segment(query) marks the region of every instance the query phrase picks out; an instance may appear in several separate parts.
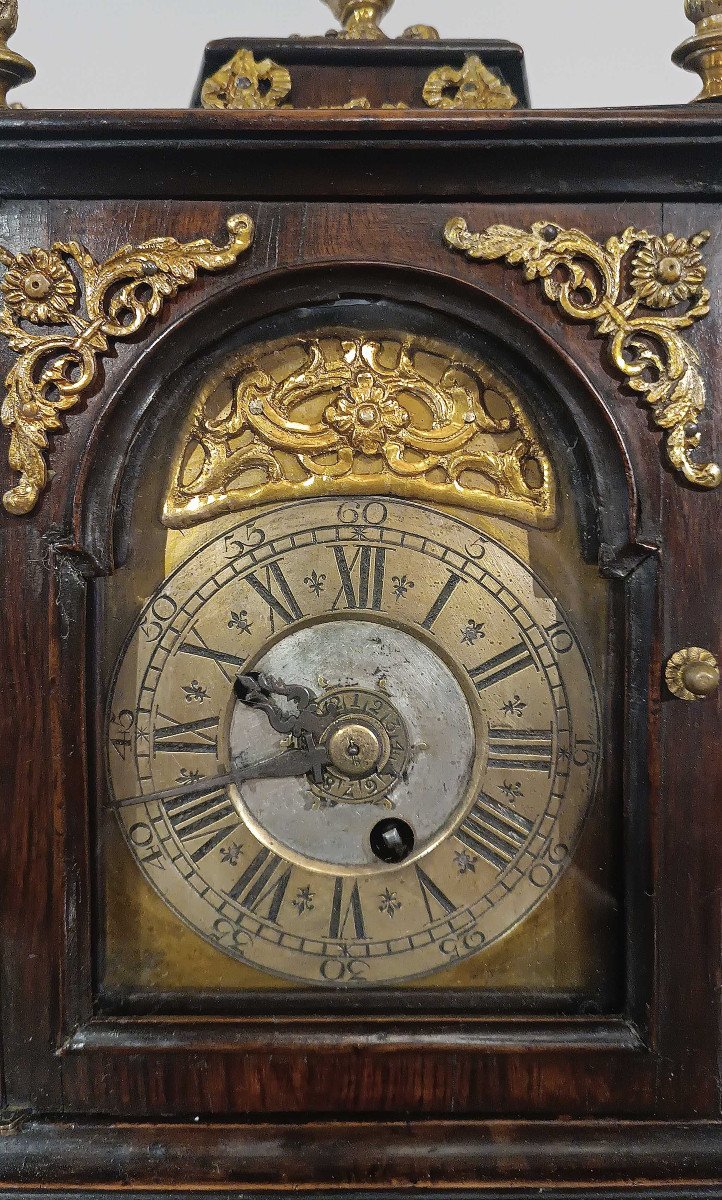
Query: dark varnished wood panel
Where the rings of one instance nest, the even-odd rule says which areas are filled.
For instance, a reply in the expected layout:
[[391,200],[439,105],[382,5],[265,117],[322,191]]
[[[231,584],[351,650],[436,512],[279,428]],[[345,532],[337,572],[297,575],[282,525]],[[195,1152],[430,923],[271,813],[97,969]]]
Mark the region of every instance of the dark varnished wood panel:
[[[54,238],[80,237],[100,257],[122,242],[168,233],[181,238],[221,234],[227,212],[248,207],[258,219],[257,244],[234,271],[201,281],[170,304],[152,336],[117,347],[84,408],[70,415],[52,456],[56,478],[33,520],[2,520],[2,581],[13,622],[2,638],[13,702],[4,709],[1,754],[8,819],[1,855],[2,994],[8,1099],[43,1111],[165,1116],[238,1113],[505,1114],[509,1122],[378,1126],[67,1126],[35,1123],[0,1143],[0,1179],[13,1186],[44,1180],[64,1184],[163,1183],[178,1190],[192,1178],[212,1189],[221,1178],[236,1187],[401,1185],[491,1187],[495,1181],[523,1180],[531,1187],[649,1179],[686,1196],[690,1187],[719,1184],[722,1151],[719,1124],[513,1123],[518,1112],[547,1116],[718,1115],[720,862],[717,839],[719,706],[686,706],[665,696],[659,671],[664,655],[693,642],[719,649],[719,555],[710,532],[720,528],[720,497],[687,489],[660,463],[660,438],[635,400],[610,379],[602,345],[584,327],[567,324],[516,271],[452,256],[440,238],[445,219],[461,210],[474,228],[501,220],[523,225],[547,215],[603,239],[631,224],[686,233],[720,225],[718,207],[661,207],[660,199],[690,194],[720,198],[720,118],[676,112],[625,116],[438,118],[423,127],[412,118],[268,118],[239,125],[221,113],[138,117],[10,115],[0,119],[0,196],[141,197],[140,203],[56,203],[51,207],[2,202],[0,214],[18,213],[0,240],[17,249]],[[388,1039],[363,1052],[349,1028],[330,1049],[318,1033],[304,1049],[279,1043],[233,1052],[213,1030],[206,1043],[153,1045],[150,1026],[124,1038],[121,1022],[94,1046],[81,1032],[90,1016],[85,822],[88,800],[74,685],[83,643],[83,557],[51,554],[51,546],[80,540],[70,498],[82,494],[85,449],[111,427],[104,419],[128,370],[173,346],[172,333],[208,300],[233,305],[267,273],[349,262],[413,272],[422,261],[441,289],[462,297],[465,288],[520,313],[529,336],[557,345],[570,370],[580,372],[626,448],[633,493],[627,541],[664,546],[662,590],[647,615],[662,618],[661,639],[640,627],[651,687],[653,754],[638,765],[630,803],[651,799],[657,992],[650,1016],[652,1053],[642,1045],[540,1047],[528,1031],[525,1045],[394,1047]],[[718,310],[692,336],[703,352],[719,415],[720,329]],[[454,203],[431,206],[398,203],[411,197],[455,197]],[[709,250],[713,279],[722,278],[718,233]],[[314,194],[355,203],[277,203]],[[358,195],[387,196],[393,203],[364,205]],[[706,448],[716,435],[709,416],[701,429]],[[7,349],[0,345],[0,369],[10,364]]]

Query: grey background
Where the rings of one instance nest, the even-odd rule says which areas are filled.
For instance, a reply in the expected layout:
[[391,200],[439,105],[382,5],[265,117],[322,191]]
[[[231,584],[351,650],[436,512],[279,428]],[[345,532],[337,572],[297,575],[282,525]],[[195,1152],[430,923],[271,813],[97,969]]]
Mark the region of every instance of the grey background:
[[[36,81],[12,95],[29,107],[186,107],[206,42],[211,38],[323,33],[334,24],[331,13],[316,0],[127,0],[20,0],[20,25],[12,47],[32,60],[39,71]],[[693,31],[684,14],[682,0],[433,0],[398,0],[383,27],[393,36],[412,23],[434,23],[444,37],[504,37],[521,43],[526,51],[534,107],[581,107],[683,103],[698,93],[699,81],[670,64],[671,50]]]

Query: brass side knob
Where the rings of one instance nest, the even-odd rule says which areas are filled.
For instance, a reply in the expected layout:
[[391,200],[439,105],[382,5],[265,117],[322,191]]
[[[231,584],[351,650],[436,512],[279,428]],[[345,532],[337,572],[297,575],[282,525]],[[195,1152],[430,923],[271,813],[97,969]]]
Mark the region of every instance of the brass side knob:
[[675,697],[687,701],[695,701],[707,699],[718,691],[720,684],[720,669],[716,658],[707,650],[697,647],[691,647],[679,651],[670,658],[666,666],[665,675],[668,688]]

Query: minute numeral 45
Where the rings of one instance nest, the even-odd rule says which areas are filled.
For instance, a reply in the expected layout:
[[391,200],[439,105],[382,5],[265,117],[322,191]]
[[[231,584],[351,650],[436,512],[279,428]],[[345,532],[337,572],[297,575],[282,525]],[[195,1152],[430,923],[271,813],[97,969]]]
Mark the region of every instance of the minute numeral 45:
[[357,548],[350,560],[344,547],[334,545],[333,550],[342,585],[331,609],[336,610],[343,596],[347,609],[371,609],[377,611],[381,609],[384,583],[386,549],[367,546]]
[[490,728],[488,737],[489,745],[488,767],[494,768],[541,771],[550,774],[552,765],[552,730],[515,730]]
[[533,824],[520,814],[482,792],[471,810],[456,832],[455,837],[473,852],[479,855],[498,870],[502,870],[511,863],[527,841],[533,829]]
[[184,845],[200,842],[189,856],[197,863],[203,859],[237,828],[239,823],[235,808],[224,789],[211,786],[206,794],[186,798],[181,795],[174,799],[166,801],[164,808],[170,823],[177,837]]
[[489,659],[474,669],[469,670],[469,674],[476,688],[479,693],[488,688],[531,666],[537,667],[533,657],[526,644],[522,642]]

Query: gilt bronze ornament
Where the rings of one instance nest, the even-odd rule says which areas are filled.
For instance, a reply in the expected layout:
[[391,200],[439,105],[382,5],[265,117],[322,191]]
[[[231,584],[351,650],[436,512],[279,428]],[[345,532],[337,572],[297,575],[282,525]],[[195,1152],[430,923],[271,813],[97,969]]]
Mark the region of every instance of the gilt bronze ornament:
[[[55,242],[49,249],[37,248],[15,254],[0,246],[0,265],[6,269],[0,284],[0,332],[18,357],[5,378],[5,394],[1,411],[2,424],[10,430],[9,464],[22,478],[3,498],[4,509],[15,516],[30,513],[48,482],[49,436],[63,429],[60,414],[71,409],[86,398],[97,376],[100,361],[110,350],[113,340],[134,337],[151,317],[158,316],[166,299],[193,283],[199,270],[216,271],[231,266],[253,241],[254,227],[250,217],[238,213],[228,219],[229,242],[219,247],[206,239],[183,244],[170,237],[156,237],[137,246],[125,245],[103,262],[97,262],[82,244]],[[27,325],[45,327],[43,333],[27,329]]]
[[35,68],[25,59],[8,48],[8,41],[16,31],[18,22],[18,0],[0,0],[0,109],[7,107],[7,94],[10,89],[33,79],[35,75]]
[[695,26],[695,34],[681,45],[673,54],[673,61],[684,69],[698,73],[702,79],[703,87],[701,92],[696,98],[697,102],[722,100],[722,0],[685,0],[685,11],[688,18]]
[[[540,281],[546,298],[558,304],[570,319],[594,324],[597,336],[609,338],[609,361],[631,389],[643,396],[652,411],[655,424],[664,431],[667,458],[689,483],[705,488],[717,488],[722,478],[720,467],[713,462],[698,464],[692,457],[702,438],[696,423],[706,407],[707,394],[698,353],[681,333],[709,314],[711,294],[704,285],[707,273],[701,252],[710,235],[706,230],[690,238],[654,234],[629,228],[602,246],[580,230],[566,230],[552,222],[536,222],[529,231],[499,224],[473,234],[462,217],[449,220],[443,233],[449,246],[474,258],[489,261],[502,259],[511,266],[522,266],[527,282]],[[682,313],[670,311],[686,304]]]
[[[164,520],[171,527],[189,526],[219,514],[243,510],[258,504],[326,494],[351,495],[388,494],[509,515],[536,526],[554,523],[556,489],[552,465],[528,414],[501,375],[486,364],[456,357],[430,340],[382,334],[361,336],[355,331],[330,331],[327,336],[297,337],[269,347],[264,354],[240,360],[207,383],[192,409],[172,471],[172,485],[166,498]],[[217,397],[230,391],[231,399],[218,407]]]

